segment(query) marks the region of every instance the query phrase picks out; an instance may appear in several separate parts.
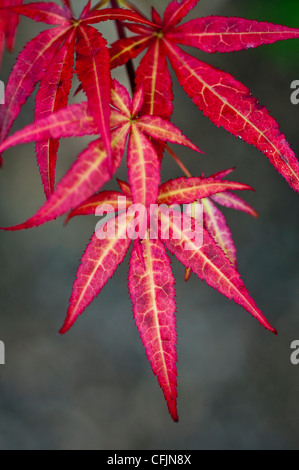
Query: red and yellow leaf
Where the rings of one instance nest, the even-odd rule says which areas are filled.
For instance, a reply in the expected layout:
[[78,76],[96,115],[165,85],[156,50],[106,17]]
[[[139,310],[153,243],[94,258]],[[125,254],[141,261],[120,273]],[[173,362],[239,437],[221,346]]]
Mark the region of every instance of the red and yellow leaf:
[[108,157],[109,164],[112,165],[111,139],[110,130],[110,104],[111,96],[110,91],[111,87],[110,64],[110,59],[108,50],[106,46],[106,42],[102,36],[95,28],[86,25],[78,27],[76,50],[77,55],[76,70],[80,81],[88,99],[89,108],[101,135]]
[[64,324],[60,331],[61,334],[65,333],[74,323],[78,317],[101,291],[103,287],[112,276],[119,264],[121,264],[125,256],[130,245],[131,241],[126,235],[127,222],[127,218],[126,214],[122,214],[112,219],[107,222],[107,230],[111,225],[115,226],[116,237],[113,239],[98,240],[96,233],[92,236],[91,240],[81,260],[81,263],[77,273],[76,280],[74,284],[66,319]]
[[232,17],[209,16],[192,20],[179,26],[166,35],[171,40],[181,44],[198,48],[208,53],[221,52],[229,52],[256,47],[266,44],[271,44],[278,41],[299,37],[299,29],[291,28],[279,25],[240,18]]
[[125,116],[128,118],[130,118],[132,114],[132,102],[129,94],[125,87],[118,82],[117,80],[113,80],[113,86],[111,90],[111,104],[116,108]]
[[[35,119],[40,119],[48,116],[54,113],[58,110],[67,106],[70,91],[72,82],[74,58],[75,36],[74,31],[67,42],[65,42],[57,53],[42,81],[36,99]],[[47,139],[36,144],[36,154],[45,194],[47,198],[53,193],[55,182],[55,171],[59,141],[57,140]]]
[[147,137],[141,132],[139,130],[135,124],[132,125],[131,134],[129,141],[127,161],[129,182],[131,187],[133,203],[143,204],[146,208],[150,206],[150,204],[155,204],[158,196],[158,187],[160,183],[160,163],[154,147]]
[[132,199],[130,197],[126,197],[121,193],[117,191],[103,191],[100,193],[92,196],[85,201],[69,213],[68,217],[66,219],[66,223],[72,218],[76,216],[89,215],[94,215],[98,206],[105,204],[105,210],[107,210],[107,213],[118,212],[124,211],[129,208],[132,203]]
[[96,134],[98,130],[88,108],[87,103],[83,102],[83,103],[71,105],[33,123],[9,137],[0,144],[0,154],[9,148],[17,145],[35,141],[40,141],[51,138],[54,139],[58,139],[62,137],[67,137],[89,135]]
[[181,177],[162,184],[159,189],[159,195],[158,200],[159,204],[166,204],[170,205],[175,204],[189,204],[195,201],[229,189],[232,190],[253,190],[250,186],[241,183],[221,180],[210,178],[193,177],[189,178]]
[[135,11],[125,9],[113,8],[108,9],[103,9],[99,11],[94,10],[89,13],[83,18],[82,17],[81,23],[95,24],[96,23],[109,20],[120,21],[129,21],[138,23],[152,27],[156,26],[144,16]]
[[120,188],[124,195],[125,195],[130,198],[131,198],[131,189],[129,184],[128,183],[117,178],[117,182]]
[[21,108],[33,91],[36,85],[42,78],[69,29],[65,27],[55,27],[55,28],[41,32],[38,36],[29,42],[19,56],[8,81],[5,92],[5,104],[0,107],[0,142],[5,139],[12,125],[19,113]]
[[[96,140],[89,145],[79,156],[68,172],[59,183],[55,191],[42,207],[38,210],[36,214],[24,223],[16,226],[4,228],[12,231],[26,229],[37,226],[54,219],[64,214],[77,206],[101,188],[111,177],[108,162],[107,154],[102,140]],[[128,132],[128,126],[122,128],[112,133],[113,163],[113,173],[119,166],[125,149]]]
[[110,56],[110,63],[111,69],[121,66],[127,63],[131,59],[133,59],[139,55],[148,45],[150,41],[150,37],[137,36],[133,38],[127,38],[118,40],[112,44],[109,50]]
[[202,153],[186,136],[175,126],[171,123],[163,119],[158,116],[150,116],[146,115],[139,118],[136,124],[139,130],[143,131],[151,137],[165,142],[169,142],[181,145],[188,147],[197,152]]
[[132,110],[131,114],[133,118],[137,117],[137,116],[141,109],[143,105],[144,101],[144,90],[143,85],[142,85],[138,87],[134,94],[132,102]]
[[195,7],[199,0],[183,0],[179,2],[178,0],[174,0],[169,3],[166,9],[164,15],[163,22],[166,27],[174,26],[181,22],[186,15]]
[[[250,313],[266,328],[276,334],[276,330],[269,323],[255,303],[243,283],[238,272],[235,269],[223,251],[204,228],[196,226],[194,219],[190,219],[190,230],[184,230],[182,221],[183,217],[182,213],[179,223],[176,217],[171,220],[170,211],[164,208],[160,209],[161,217],[161,223],[167,224],[170,219],[170,238],[163,240],[167,248],[185,267],[190,268],[199,278],[204,280],[212,287],[216,289],[221,293],[241,306]],[[192,239],[192,236],[200,231],[202,229],[203,242],[201,247],[197,246],[196,240]],[[189,217],[185,214],[184,217]]]
[[236,249],[233,241],[231,232],[227,224],[224,216],[220,210],[216,206],[212,201],[207,198],[202,200],[204,212],[204,225],[212,237],[215,241],[221,248],[236,269],[237,269],[237,262]]
[[141,241],[141,247],[144,263],[141,262],[136,246],[140,241],[135,241],[130,263],[129,278],[129,288],[135,322],[139,332],[154,374],[157,375],[158,381],[163,391],[171,415],[174,421],[178,421],[176,402],[177,397],[176,344],[176,322],[174,313],[176,309],[175,302],[174,280],[171,270],[169,259],[160,240],[148,239]]
[[[173,110],[173,101],[172,80],[169,71],[165,54],[163,51],[163,42],[157,38],[152,43],[139,65],[136,71],[135,79],[137,86],[143,86],[144,94],[144,103],[140,114],[149,115],[153,115],[161,117],[167,120],[170,120]],[[162,159],[165,144],[154,140],[153,144],[160,159]]]
[[163,43],[161,40],[157,39],[149,48],[136,71],[136,82],[137,86],[143,86],[144,94],[144,104],[142,110],[142,114],[159,116],[169,121],[173,111],[173,102],[172,81],[168,68],[165,54],[163,51]]
[[256,100],[252,97],[249,90],[230,75],[207,64],[187,54],[167,41],[168,55],[180,83],[193,101],[214,124],[223,127],[234,135],[253,145],[265,154],[272,164],[282,175],[295,191],[299,192],[299,163],[284,136],[279,130],[277,122],[272,118],[264,107],[260,106]]
[[258,214],[256,210],[241,198],[238,196],[228,191],[226,191],[221,193],[215,194],[211,197],[215,202],[222,205],[223,206],[237,210],[242,211],[256,218],[258,217]]
[[10,8],[12,11],[30,18],[38,22],[43,22],[47,24],[55,25],[64,26],[70,25],[70,21],[72,17],[69,11],[52,2],[34,2],[27,5],[17,6]]

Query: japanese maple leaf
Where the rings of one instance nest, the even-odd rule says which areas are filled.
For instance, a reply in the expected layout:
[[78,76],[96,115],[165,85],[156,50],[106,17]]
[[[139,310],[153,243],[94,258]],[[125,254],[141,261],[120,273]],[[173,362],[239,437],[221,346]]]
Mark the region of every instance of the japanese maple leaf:
[[[112,175],[118,169],[128,141],[127,161],[129,180],[132,190],[133,201],[148,207],[157,200],[160,180],[160,161],[150,138],[186,146],[196,151],[201,151],[171,123],[157,116],[138,115],[143,104],[144,95],[142,86],[137,90],[132,101],[126,89],[114,79],[111,91],[111,102],[110,121],[112,157]],[[111,177],[108,161],[108,155],[102,139],[97,139],[89,144],[88,148],[83,151],[69,170],[59,183],[54,192],[34,216],[21,225],[6,228],[6,230],[16,230],[34,227],[54,219],[64,214],[78,205],[101,188]],[[0,146],[0,154],[9,148],[18,144],[34,141],[42,143],[46,139],[57,139],[63,137],[90,135],[97,133],[97,126],[90,109],[86,102],[69,106],[35,122],[7,138]]]
[[[160,222],[162,227],[170,222],[169,238],[163,236],[163,230],[159,230],[156,237],[152,237],[148,228],[144,239],[132,241],[129,228],[133,220],[135,211],[130,184],[119,181],[122,192],[114,191],[104,191],[87,199],[69,214],[67,220],[75,216],[94,214],[102,207],[101,213],[112,214],[112,218],[101,226],[101,232],[107,232],[111,229],[115,230],[115,238],[99,240],[97,229],[91,239],[82,258],[76,277],[65,322],[60,332],[65,333],[99,293],[114,273],[118,265],[122,263],[131,244],[133,245],[130,261],[129,278],[129,291],[133,307],[133,315],[154,374],[155,374],[162,389],[172,418],[177,422],[178,418],[176,403],[177,397],[176,343],[175,298],[174,280],[165,247],[181,261],[184,266],[190,266],[192,271],[200,278],[251,313],[264,327],[276,333],[251,298],[234,266],[206,229],[201,226],[203,242],[201,248],[195,245],[190,233],[198,230],[194,220],[187,215],[178,213],[178,217],[172,217],[169,208],[175,200],[178,204],[189,204],[197,200],[232,190],[253,189],[248,186],[240,183],[218,179],[213,177],[204,178],[200,177],[188,178],[183,177],[168,181],[160,186],[157,201],[160,208]],[[192,226],[192,231],[185,229],[180,233],[182,219],[188,219]],[[188,243],[189,249],[185,250]]]
[[[88,106],[100,134],[107,153],[109,167],[112,172],[112,161],[111,138],[109,125],[111,77],[110,72],[110,59],[106,41],[98,30],[88,25],[110,20],[126,20],[139,22],[145,24],[153,24],[136,12],[122,9],[104,9],[100,11],[92,11],[89,0],[78,19],[74,18],[69,1],[63,1],[63,7],[51,2],[44,3],[40,2],[10,8],[7,14],[16,17],[21,14],[39,22],[43,22],[56,27],[42,32],[28,43],[20,54],[12,71],[6,87],[5,103],[0,110],[0,142],[6,138],[12,125],[24,104],[40,81],[40,86],[37,94],[35,116],[38,119],[48,116],[67,105],[73,75],[74,53],[76,53],[76,72],[83,89],[88,99]],[[49,198],[54,189],[56,160],[58,147],[58,140],[46,139],[37,144],[37,159],[46,196]]]
[[175,0],[170,2],[162,19],[153,8],[152,19],[156,26],[125,24],[136,35],[115,42],[110,49],[111,67],[116,67],[125,63],[147,49],[136,72],[136,84],[143,84],[145,92],[144,112],[161,116],[168,120],[172,113],[172,82],[166,59],[168,58],[181,86],[199,108],[217,127],[222,126],[231,133],[262,151],[295,191],[299,192],[299,164],[284,135],[280,132],[278,124],[251,94],[249,89],[229,74],[210,65],[183,51],[177,44],[194,47],[208,53],[237,51],[275,42],[281,40],[299,37],[299,30],[269,23],[233,17],[210,16],[191,20],[183,24],[179,24],[199,0],[185,0],[181,2]]
[[[197,149],[172,123],[159,117],[139,114],[143,104],[143,87],[137,90],[132,100],[124,87],[115,80],[111,95],[110,127],[112,136],[113,170],[118,167],[128,139],[128,166],[129,184],[122,183],[123,193],[107,191],[94,195],[109,178],[107,153],[101,139],[94,141],[79,157],[67,174],[61,181],[52,195],[35,215],[25,223],[8,229],[17,230],[37,226],[73,209],[69,217],[94,212],[95,207],[104,204],[119,213],[106,224],[107,231],[113,226],[117,234],[111,239],[98,240],[98,231],[93,235],[82,259],[74,285],[66,320],[61,332],[65,332],[98,294],[124,258],[133,239],[128,235],[128,228],[134,231],[134,205],[143,206],[147,212],[152,204],[165,204],[160,216],[162,229],[168,214],[167,206],[173,203],[186,204],[231,190],[252,189],[246,185],[224,180],[219,177],[179,178],[160,185],[159,158],[149,138],[181,144]],[[176,347],[174,281],[164,244],[183,264],[217,290],[243,307],[259,320],[262,325],[275,332],[251,298],[232,263],[203,226],[199,228],[203,234],[203,247],[195,246],[189,231],[184,231],[180,242],[177,235],[179,231],[178,221],[170,218],[170,238],[165,240],[162,231],[157,228],[157,237],[135,240],[131,257],[129,277],[129,286],[135,320],[153,370],[163,390],[171,416],[177,421],[176,398]],[[97,133],[97,127],[87,103],[81,103],[63,109],[26,127],[3,142],[0,147],[0,152],[13,145],[30,141]],[[199,229],[188,215],[179,215],[190,220],[193,232]],[[142,221],[147,229],[148,219],[147,214]],[[119,200],[125,193],[126,198],[119,206]],[[187,242],[189,250],[184,249]]]
[[7,7],[22,5],[23,0],[0,0],[0,9],[5,9],[2,11],[0,11],[1,16],[0,17],[0,71],[1,69],[2,57],[4,49],[7,48],[7,50],[12,51],[14,46],[16,34],[19,18],[17,14],[8,10]]

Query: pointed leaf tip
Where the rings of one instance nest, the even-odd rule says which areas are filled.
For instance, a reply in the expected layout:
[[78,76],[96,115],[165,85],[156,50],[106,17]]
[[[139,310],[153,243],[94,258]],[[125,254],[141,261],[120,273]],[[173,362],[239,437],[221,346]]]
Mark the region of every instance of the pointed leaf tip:
[[195,19],[183,24],[171,31],[168,37],[172,40],[184,45],[194,47],[202,50],[208,53],[214,53],[216,52],[225,53],[253,48],[267,44],[271,44],[282,40],[299,38],[299,29],[292,28],[275,24],[235,17],[208,16]]
[[161,240],[153,240],[148,237],[139,245],[142,251],[144,264],[140,261],[137,246],[138,241],[134,243],[130,262],[129,277],[129,288],[135,322],[138,329],[153,372],[156,376],[165,396],[169,411],[174,421],[178,421],[176,402],[177,395],[176,346],[176,333],[174,280],[170,265],[170,261]]
[[115,238],[109,238],[99,239],[98,229],[93,235],[83,255],[77,274],[69,304],[69,308],[67,314],[64,324],[60,330],[60,334],[67,332],[86,308],[100,292],[109,279],[112,277],[118,266],[122,263],[132,241],[127,236],[126,229],[127,227],[126,212],[108,221],[101,229],[102,234],[106,227],[107,231],[111,230],[115,232]]
[[[241,279],[240,275],[231,263],[223,251],[205,229],[201,226],[193,219],[181,214],[182,220],[174,220],[170,222],[170,234],[169,239],[163,239],[164,243],[168,250],[186,267],[191,267],[191,269],[199,278],[204,280],[212,287],[216,289],[221,293],[241,306],[255,317],[261,325],[275,334],[276,330],[272,327],[261,311],[254,302]],[[161,209],[161,223],[168,224],[171,219],[171,215],[168,209]],[[192,234],[190,237],[190,230],[182,230],[183,217],[189,220],[189,226]],[[200,239],[203,239],[200,247]],[[188,249],[184,249],[187,243]]]
[[295,191],[299,193],[299,162],[289,145],[284,135],[280,132],[278,124],[270,115],[265,107],[261,106],[255,98],[251,95],[250,90],[228,73],[207,64],[191,56],[168,41],[167,43],[168,57],[174,69],[180,83],[185,91],[204,114],[218,127],[222,126],[232,134],[253,145],[267,156],[271,163],[281,174]]

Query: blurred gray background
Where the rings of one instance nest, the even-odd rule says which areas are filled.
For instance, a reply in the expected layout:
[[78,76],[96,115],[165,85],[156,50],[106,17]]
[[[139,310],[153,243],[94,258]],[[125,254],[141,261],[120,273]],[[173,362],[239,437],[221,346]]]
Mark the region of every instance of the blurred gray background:
[[[278,330],[278,338],[266,331],[245,311],[193,276],[185,284],[183,267],[172,258],[176,278],[178,341],[178,408],[181,422],[174,424],[171,420],[161,391],[152,373],[133,320],[127,288],[128,258],[69,333],[60,337],[58,331],[64,320],[72,285],[81,256],[96,223],[95,217],[76,218],[65,228],[61,219],[36,229],[14,233],[1,232],[0,339],[6,344],[6,365],[0,367],[0,449],[299,449],[299,367],[290,363],[290,343],[299,337],[298,278],[298,197],[259,151],[211,124],[193,104],[175,81],[175,110],[173,121],[207,154],[202,156],[176,146],[179,156],[195,176],[237,166],[231,178],[254,186],[257,192],[243,195],[258,211],[261,216],[256,220],[245,214],[224,209],[238,249],[239,270],[248,289],[268,319]],[[250,88],[252,92],[277,120],[295,152],[299,153],[299,107],[290,103],[290,83],[299,77],[299,39],[237,53],[209,55],[193,50],[196,56],[231,73]],[[34,144],[8,150],[0,177],[0,226],[11,225],[24,221],[42,205],[44,197],[35,160]],[[299,8],[297,0],[270,1],[257,0],[202,0],[190,17],[211,14],[238,16],[299,26]],[[88,140],[65,140],[60,147],[57,180],[63,175]],[[45,26],[22,18],[16,45],[16,53]],[[33,119],[33,97],[24,107],[13,129],[21,128]],[[166,154],[162,170],[163,181],[182,174],[174,162]],[[147,13],[152,3],[162,13],[167,0],[135,1]],[[5,54],[1,78],[5,83],[16,56]],[[100,27],[107,39],[116,39],[114,24],[106,23]],[[124,164],[117,175],[126,180],[126,169]],[[123,71],[115,75],[126,85],[126,77]],[[79,12],[84,2],[75,0],[76,8]]]

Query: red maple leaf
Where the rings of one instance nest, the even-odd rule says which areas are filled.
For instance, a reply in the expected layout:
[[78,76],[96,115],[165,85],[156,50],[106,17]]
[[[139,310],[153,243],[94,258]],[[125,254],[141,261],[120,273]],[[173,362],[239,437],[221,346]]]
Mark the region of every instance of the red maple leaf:
[[[129,270],[129,290],[133,306],[134,318],[154,374],[156,375],[165,397],[172,418],[177,422],[176,396],[177,375],[176,366],[176,336],[174,279],[171,271],[170,262],[163,245],[185,266],[190,268],[198,277],[247,310],[266,328],[275,333],[277,332],[269,323],[255,304],[245,287],[235,267],[206,229],[202,227],[203,235],[203,242],[200,248],[194,244],[188,230],[181,232],[181,218],[186,219],[191,223],[192,231],[196,231],[195,221],[185,214],[180,214],[172,219],[168,208],[160,204],[171,206],[174,200],[183,204],[189,204],[199,199],[233,190],[251,189],[249,186],[212,177],[200,178],[180,178],[169,181],[160,186],[157,202],[160,206],[161,225],[170,225],[169,237],[163,237],[163,230],[159,230],[159,236],[155,238],[151,237],[148,229],[146,239],[134,241]],[[66,320],[60,332],[65,333],[74,323],[78,317],[101,291],[118,266],[124,259],[132,240],[128,235],[128,230],[135,212],[130,213],[130,206],[134,208],[130,185],[119,180],[123,194],[116,191],[105,191],[86,200],[69,214],[67,220],[75,216],[94,214],[102,205],[106,214],[121,211],[101,227],[103,232],[116,228],[116,236],[112,239],[99,240],[97,231],[92,237],[81,260],[74,285]],[[187,243],[192,245],[187,251],[184,245]]]
[[[243,283],[237,269],[236,251],[228,224],[217,204],[243,211],[255,217],[256,211],[232,191],[253,189],[247,185],[226,179],[233,169],[221,171],[208,177],[191,175],[166,143],[179,144],[201,152],[170,120],[173,112],[172,81],[168,67],[168,60],[185,91],[211,121],[261,150],[294,190],[299,192],[299,170],[298,161],[274,119],[251,95],[249,90],[232,76],[193,57],[182,50],[177,44],[195,47],[205,52],[230,52],[299,36],[299,30],[263,22],[215,16],[196,19],[179,24],[199,0],[170,1],[162,19],[153,8],[151,21],[126,0],[126,8],[116,8],[117,2],[111,1],[112,8],[99,9],[109,3],[104,0],[92,8],[89,0],[78,19],[74,17],[70,0],[62,0],[62,7],[53,2],[24,4],[0,1],[0,7],[6,7],[0,21],[0,50],[5,41],[12,46],[18,14],[55,26],[42,32],[28,43],[18,57],[7,84],[5,105],[0,108],[0,155],[12,146],[34,142],[46,200],[37,213],[23,223],[4,229],[13,231],[39,226],[67,213],[67,221],[75,216],[94,214],[100,209],[112,217],[95,231],[82,258],[74,284],[66,319],[60,333],[65,333],[104,287],[132,245],[129,274],[129,289],[135,321],[153,371],[163,391],[172,419],[178,420],[176,404],[177,396],[175,297],[174,280],[166,249],[184,265],[186,281],[191,272],[250,313],[267,329],[276,333],[255,303]],[[60,138],[87,136],[97,136],[79,155],[55,188],[55,168]],[[111,78],[111,69],[127,63],[147,49],[136,71],[135,88],[132,98],[124,86]],[[9,132],[23,105],[38,84],[34,122],[9,137]],[[186,175],[162,183],[160,173],[161,160],[165,147],[179,164]],[[102,35],[93,25],[106,20],[117,20],[120,37],[109,49]],[[118,180],[121,191],[99,191],[118,170],[127,149],[128,182]],[[74,70],[88,101],[68,105]],[[202,224],[192,211],[198,201],[204,208]],[[157,205],[159,209],[155,227],[152,233],[150,209]],[[188,205],[190,212],[173,211],[173,206]],[[134,34],[128,38],[123,34],[124,26]],[[98,236],[111,232],[113,237]]]
[[182,2],[174,0],[166,8],[163,19],[153,9],[152,20],[155,26],[127,24],[125,26],[136,34],[132,37],[118,40],[110,47],[111,68],[125,64],[128,60],[137,57],[144,49],[148,49],[136,72],[136,83],[144,85],[145,93],[144,113],[161,115],[166,119],[172,115],[172,82],[166,59],[168,58],[181,86],[199,108],[217,127],[221,126],[234,135],[253,145],[265,154],[272,164],[282,175],[295,191],[299,192],[299,164],[284,135],[280,132],[278,124],[251,94],[249,89],[229,74],[202,61],[183,51],[178,44],[195,47],[207,53],[228,52],[251,48],[291,38],[299,38],[299,30],[269,23],[231,17],[210,16],[189,21],[179,26],[179,24],[199,0],[186,0]]
[[[110,171],[112,163],[111,140],[109,124],[111,76],[110,71],[110,59],[106,41],[98,30],[88,25],[114,19],[140,22],[147,24],[152,24],[137,13],[130,10],[116,9],[104,9],[100,11],[91,11],[91,2],[88,1],[79,18],[75,20],[71,9],[70,2],[64,2],[63,8],[52,2],[44,3],[39,2],[21,6],[11,7],[8,14],[18,17],[16,13],[24,15],[34,20],[56,26],[42,32],[28,43],[20,54],[7,83],[5,95],[5,105],[1,106],[0,113],[0,142],[6,138],[23,105],[32,93],[40,81],[40,86],[37,95],[35,116],[37,120],[67,106],[74,71],[73,69],[74,53],[76,53],[76,72],[88,99],[88,106],[103,140],[104,145],[108,155]],[[37,145],[37,159],[46,196],[48,197],[53,193],[55,180],[55,170],[58,146],[58,141],[49,139]]]
[[[133,201],[148,206],[157,201],[160,178],[160,162],[150,138],[166,141],[186,146],[196,151],[201,151],[177,129],[173,124],[157,116],[138,115],[143,103],[144,92],[142,87],[136,92],[132,101],[126,89],[115,80],[111,93],[111,104],[109,130],[111,129],[112,173],[114,174],[118,168],[125,150],[128,135],[128,154],[127,161],[129,172],[129,179],[132,189]],[[102,138],[92,141],[88,146],[78,157],[74,164],[58,184],[54,192],[34,216],[24,223],[14,227],[6,228],[6,230],[17,230],[34,227],[54,219],[64,214],[75,207],[103,186],[111,177],[108,155]],[[71,105],[33,123],[6,139],[0,146],[0,154],[9,148],[18,144],[34,141],[43,142],[47,139],[58,139],[63,137],[79,136],[98,133],[98,129],[88,104],[84,102],[80,104]]]
[[[20,230],[40,225],[62,215],[71,209],[68,219],[78,215],[94,214],[96,208],[104,204],[108,212],[127,211],[114,216],[106,225],[105,230],[113,226],[114,235],[112,239],[99,240],[97,230],[93,236],[83,256],[74,285],[66,320],[61,332],[66,332],[78,317],[98,294],[123,260],[134,237],[128,235],[128,228],[134,219],[134,211],[130,214],[130,207],[140,203],[146,210],[156,203],[161,207],[176,204],[187,204],[216,195],[227,195],[232,190],[253,189],[241,183],[227,181],[223,179],[230,171],[222,172],[211,177],[183,177],[160,184],[160,161],[157,153],[149,138],[181,144],[198,150],[171,122],[157,116],[139,115],[144,99],[143,86],[137,90],[132,101],[124,86],[115,81],[111,91],[112,107],[110,118],[113,158],[113,171],[117,170],[129,136],[127,160],[129,183],[119,182],[123,194],[115,191],[105,191],[97,195],[93,195],[110,177],[107,163],[108,157],[101,139],[91,143],[82,153],[58,185],[55,191],[36,214],[24,223],[4,230]],[[156,238],[146,237],[143,241],[135,240],[131,259],[129,277],[129,289],[133,305],[134,317],[154,373],[162,387],[172,418],[177,421],[176,400],[176,347],[174,283],[169,260],[163,244],[187,267],[217,290],[243,307],[259,320],[262,325],[275,332],[251,298],[229,258],[216,240],[209,234],[210,228],[207,223],[199,229],[203,231],[203,246],[197,247],[192,240],[189,232],[184,232],[180,240],[175,234],[179,231],[178,220],[170,222],[170,237],[165,239],[161,230]],[[36,122],[17,132],[1,144],[0,153],[14,145],[34,140],[38,142],[45,139],[96,133],[97,127],[86,103],[70,106]],[[168,216],[168,209],[164,207],[161,212],[161,225]],[[198,229],[189,215],[182,215],[191,222],[193,233]],[[142,222],[148,232],[148,213]],[[124,194],[127,198],[119,205],[119,198]],[[185,243],[191,244],[189,251],[185,250]]]

